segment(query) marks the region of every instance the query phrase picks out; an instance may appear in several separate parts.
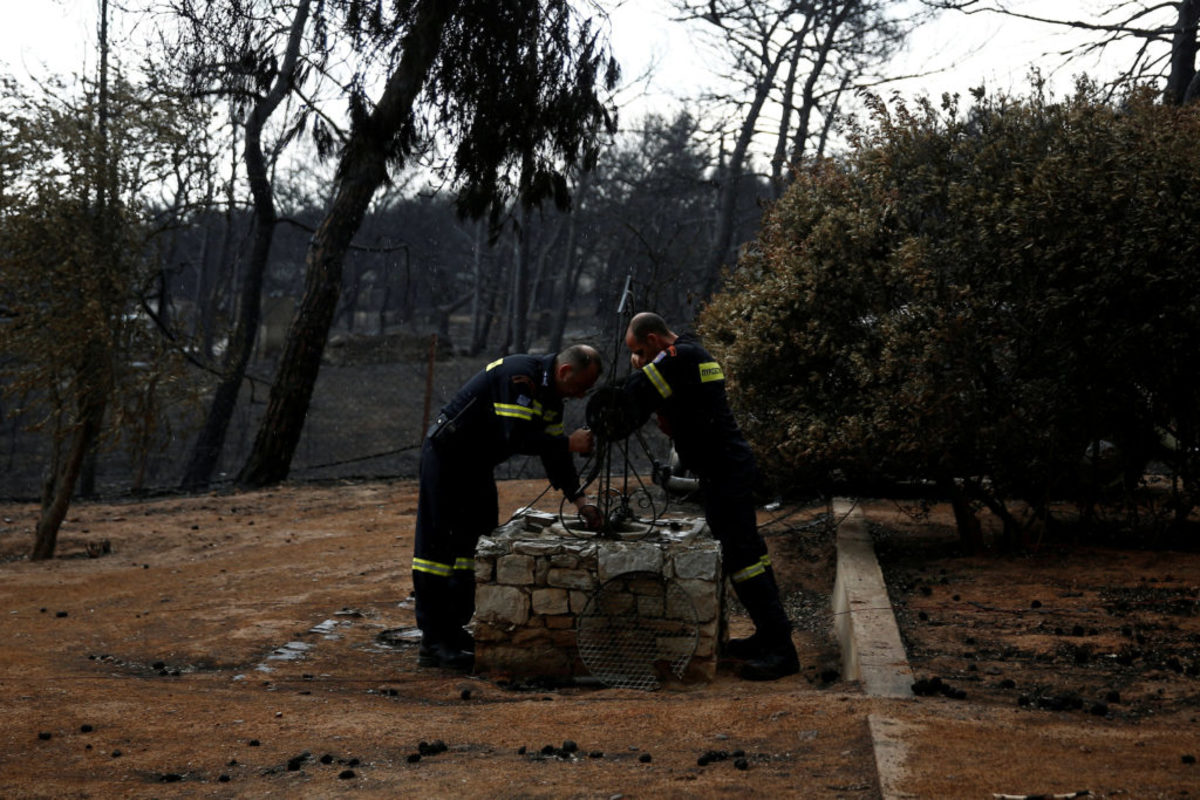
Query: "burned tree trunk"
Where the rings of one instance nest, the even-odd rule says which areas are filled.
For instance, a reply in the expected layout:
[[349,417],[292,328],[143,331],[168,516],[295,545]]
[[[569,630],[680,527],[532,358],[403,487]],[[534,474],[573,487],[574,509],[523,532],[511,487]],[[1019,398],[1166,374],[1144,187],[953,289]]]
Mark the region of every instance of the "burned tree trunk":
[[439,49],[442,31],[458,4],[439,0],[421,2],[414,25],[405,39],[402,60],[389,79],[378,105],[352,132],[338,168],[334,198],[307,251],[305,292],[288,335],[281,362],[253,448],[236,481],[242,487],[259,487],[277,483],[287,477],[310,404],[326,342],[340,294],[344,258],[378,187],[386,180],[390,143],[411,117],[411,111]]

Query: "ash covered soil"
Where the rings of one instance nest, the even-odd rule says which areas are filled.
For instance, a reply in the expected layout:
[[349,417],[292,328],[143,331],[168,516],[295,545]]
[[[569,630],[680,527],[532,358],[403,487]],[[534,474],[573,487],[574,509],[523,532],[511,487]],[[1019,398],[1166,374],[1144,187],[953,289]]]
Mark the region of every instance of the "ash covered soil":
[[[833,530],[824,506],[760,512],[800,649],[802,673],[773,683],[747,683],[725,668],[711,684],[669,686],[657,692],[550,685],[493,675],[467,675],[417,668],[415,642],[402,634],[413,626],[409,573],[416,502],[415,483],[345,483],[140,501],[77,503],[61,534],[58,559],[36,564],[26,560],[36,508],[0,503],[0,603],[5,641],[0,650],[0,798],[114,797],[496,797],[529,798],[746,797],[881,798],[870,729],[884,723],[899,731],[894,791],[921,798],[990,798],[993,793],[1089,791],[1093,797],[1186,797],[1200,794],[1197,651],[1200,558],[1196,553],[1046,546],[1024,557],[961,556],[942,508],[917,518],[891,502],[864,503],[921,694],[910,700],[867,698],[858,683],[841,680],[829,602],[835,571]],[[500,508],[517,509],[542,493],[544,481],[503,481]],[[736,636],[750,625],[734,603],[729,626]]]

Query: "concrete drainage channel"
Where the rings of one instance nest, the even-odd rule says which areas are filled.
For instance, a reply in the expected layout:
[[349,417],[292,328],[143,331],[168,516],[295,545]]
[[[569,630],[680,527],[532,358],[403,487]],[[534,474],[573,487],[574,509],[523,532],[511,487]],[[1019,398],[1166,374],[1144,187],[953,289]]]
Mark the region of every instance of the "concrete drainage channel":
[[[851,500],[837,498],[832,507],[837,522],[837,569],[832,601],[836,635],[842,654],[842,671],[844,679],[861,681],[867,696],[887,698],[911,698],[913,678],[871,539],[860,508]],[[872,714],[867,718],[883,800],[901,800],[910,796],[898,790],[905,757],[904,725],[898,721]]]

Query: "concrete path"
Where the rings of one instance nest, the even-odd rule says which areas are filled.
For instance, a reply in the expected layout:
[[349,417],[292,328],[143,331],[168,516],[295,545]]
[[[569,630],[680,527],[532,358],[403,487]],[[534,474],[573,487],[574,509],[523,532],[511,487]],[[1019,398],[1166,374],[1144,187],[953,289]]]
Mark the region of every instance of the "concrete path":
[[[842,653],[844,679],[861,681],[867,696],[888,698],[912,698],[913,678],[871,539],[860,508],[854,501],[839,497],[834,502],[832,511],[837,524],[837,570],[832,600],[836,634]],[[901,800],[910,796],[897,790],[905,765],[905,725],[897,720],[872,714],[868,720],[882,800]]]

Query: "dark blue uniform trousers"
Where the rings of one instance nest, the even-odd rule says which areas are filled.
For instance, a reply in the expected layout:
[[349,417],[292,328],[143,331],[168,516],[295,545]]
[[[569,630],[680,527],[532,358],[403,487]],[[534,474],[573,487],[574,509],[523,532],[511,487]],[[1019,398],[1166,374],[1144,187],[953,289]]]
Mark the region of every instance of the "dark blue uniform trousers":
[[420,482],[413,567],[413,580],[416,599],[416,622],[429,641],[449,641],[453,632],[467,623],[473,614],[475,585],[474,554],[478,539],[498,527],[498,497],[491,464],[461,447],[439,446],[427,439],[423,446],[420,464]]

